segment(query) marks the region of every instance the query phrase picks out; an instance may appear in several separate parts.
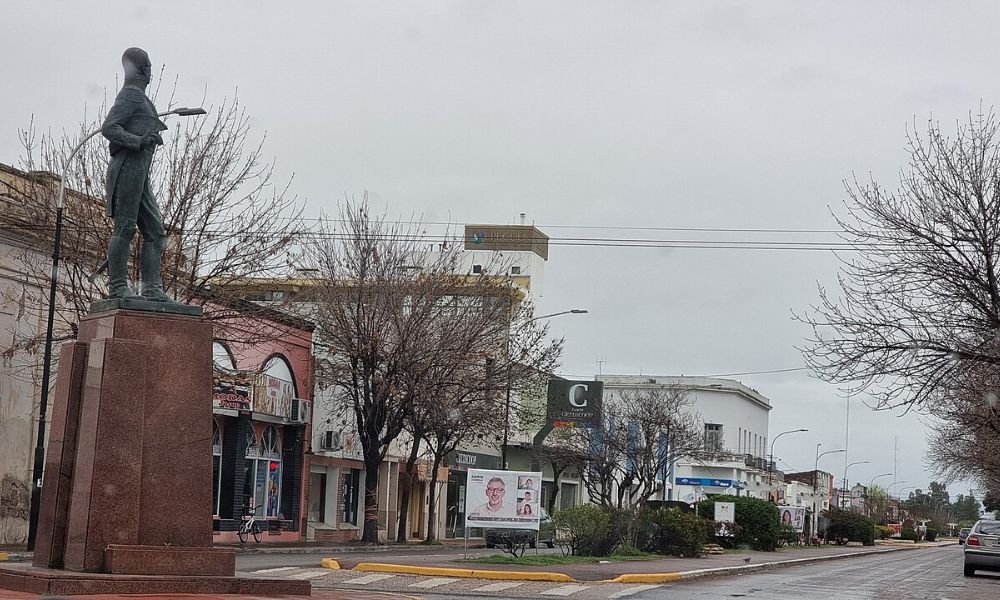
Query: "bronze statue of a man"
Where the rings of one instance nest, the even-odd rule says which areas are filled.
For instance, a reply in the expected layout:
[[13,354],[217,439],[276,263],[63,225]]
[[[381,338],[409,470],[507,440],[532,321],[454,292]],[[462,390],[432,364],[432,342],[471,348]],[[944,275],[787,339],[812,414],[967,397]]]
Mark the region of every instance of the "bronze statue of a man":
[[107,214],[114,219],[114,227],[108,251],[109,299],[137,297],[127,283],[127,269],[131,243],[137,227],[142,237],[141,260],[141,295],[144,300],[159,302],[172,302],[171,298],[164,293],[160,274],[161,256],[165,246],[166,236],[158,206],[150,187],[149,174],[156,147],[164,143],[159,133],[168,127],[160,120],[152,101],[144,94],[151,78],[151,63],[146,51],[134,47],[126,50],[122,57],[125,76],[124,83],[102,126],[102,134],[110,143],[110,159],[106,184]]

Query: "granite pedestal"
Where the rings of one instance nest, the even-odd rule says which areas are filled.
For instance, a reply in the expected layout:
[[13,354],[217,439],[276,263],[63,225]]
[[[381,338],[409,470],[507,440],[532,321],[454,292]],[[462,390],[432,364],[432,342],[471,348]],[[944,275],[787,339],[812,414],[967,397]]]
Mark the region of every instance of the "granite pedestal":
[[[211,589],[247,589],[236,584],[234,550],[212,548],[212,324],[198,316],[115,309],[88,315],[81,322],[78,340],[61,347],[33,567],[18,570],[16,577],[26,591],[46,589],[49,593],[88,593],[88,589],[113,589],[116,576],[134,593],[192,590],[190,581],[213,581]],[[309,582],[253,580],[264,593],[309,594]],[[15,574],[0,568],[0,586],[14,580]],[[82,578],[81,573],[103,574]]]

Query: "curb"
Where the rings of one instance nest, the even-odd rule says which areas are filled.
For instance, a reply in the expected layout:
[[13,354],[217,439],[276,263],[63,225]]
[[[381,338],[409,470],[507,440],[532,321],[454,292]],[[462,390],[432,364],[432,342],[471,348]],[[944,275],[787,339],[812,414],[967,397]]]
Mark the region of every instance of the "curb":
[[901,547],[897,548],[812,557],[747,565],[706,569],[664,574],[661,575],[680,575],[679,580],[691,580],[716,576],[736,575],[793,566],[799,566],[821,562],[890,553],[917,549],[914,547]]
[[[609,580],[587,581],[587,583],[615,583],[648,584],[667,583],[719,576],[736,575],[779,568],[804,565],[821,562],[890,553],[917,549],[917,546],[911,546],[793,559],[746,565],[713,568],[688,571],[655,573],[635,573],[623,574]],[[364,562],[357,565],[352,569],[356,571],[416,575],[439,577],[470,578],[498,580],[540,581],[564,583],[578,583],[576,579],[563,573],[531,571],[506,571],[437,567],[428,567],[370,562]],[[323,559],[321,565],[327,568],[339,568],[339,563],[333,559]],[[336,567],[326,567],[326,560],[337,565]]]
[[17,561],[30,560],[33,556],[33,552],[16,552],[0,551],[0,562],[13,561]]
[[322,558],[319,565],[323,568],[335,570],[340,570],[341,568],[339,563],[336,559],[330,558]]
[[353,570],[358,571],[448,577],[501,580],[542,581],[552,582],[569,583],[577,582],[574,578],[562,573],[529,571],[508,571],[431,567],[426,567],[367,562],[356,565]]

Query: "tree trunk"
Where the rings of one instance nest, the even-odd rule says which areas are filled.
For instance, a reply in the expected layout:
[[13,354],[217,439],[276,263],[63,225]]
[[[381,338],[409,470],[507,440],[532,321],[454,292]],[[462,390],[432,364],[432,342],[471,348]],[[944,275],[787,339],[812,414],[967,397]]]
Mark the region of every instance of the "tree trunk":
[[364,504],[365,506],[363,528],[361,541],[370,544],[378,544],[378,513],[379,505],[378,486],[380,459],[376,454],[375,460],[371,460],[366,456],[365,463],[366,472],[365,479]]
[[426,542],[432,542],[436,540],[437,512],[436,503],[437,492],[436,487],[438,479],[438,470],[443,458],[443,453],[435,453],[430,483],[428,511],[429,515]]
[[547,510],[550,516],[554,511],[558,497],[561,492],[561,488],[560,484],[561,474],[565,471],[566,467],[557,465],[555,462],[550,462],[553,474],[554,491],[549,500]]
[[401,542],[406,542],[408,538],[408,508],[413,486],[416,480],[416,464],[419,453],[420,441],[420,437],[419,432],[415,432],[410,451],[405,467],[404,476],[400,478],[401,494],[396,541]]

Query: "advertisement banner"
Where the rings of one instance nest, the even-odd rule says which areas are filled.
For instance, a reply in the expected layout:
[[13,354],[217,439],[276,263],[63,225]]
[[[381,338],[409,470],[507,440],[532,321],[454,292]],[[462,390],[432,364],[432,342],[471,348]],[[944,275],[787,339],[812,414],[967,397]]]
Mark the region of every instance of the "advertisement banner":
[[243,411],[252,411],[253,384],[249,377],[236,373],[221,373],[217,371],[213,373],[213,408],[232,409]]
[[602,416],[603,382],[597,381],[575,381],[560,379],[551,379],[548,383],[547,406],[547,420],[554,428],[573,427],[593,428],[599,426]]
[[258,385],[255,395],[254,412],[289,419],[291,410],[291,401],[294,395],[294,387],[292,383],[263,373],[259,378]]
[[714,521],[721,523],[735,523],[735,502],[716,502],[714,505],[715,512],[714,517]]
[[467,488],[465,500],[466,527],[529,529],[537,530],[539,526],[541,483],[541,472],[504,471],[469,469],[467,473]]
[[782,524],[788,526],[792,526],[799,532],[804,531],[805,517],[805,507],[795,506],[778,506]]

